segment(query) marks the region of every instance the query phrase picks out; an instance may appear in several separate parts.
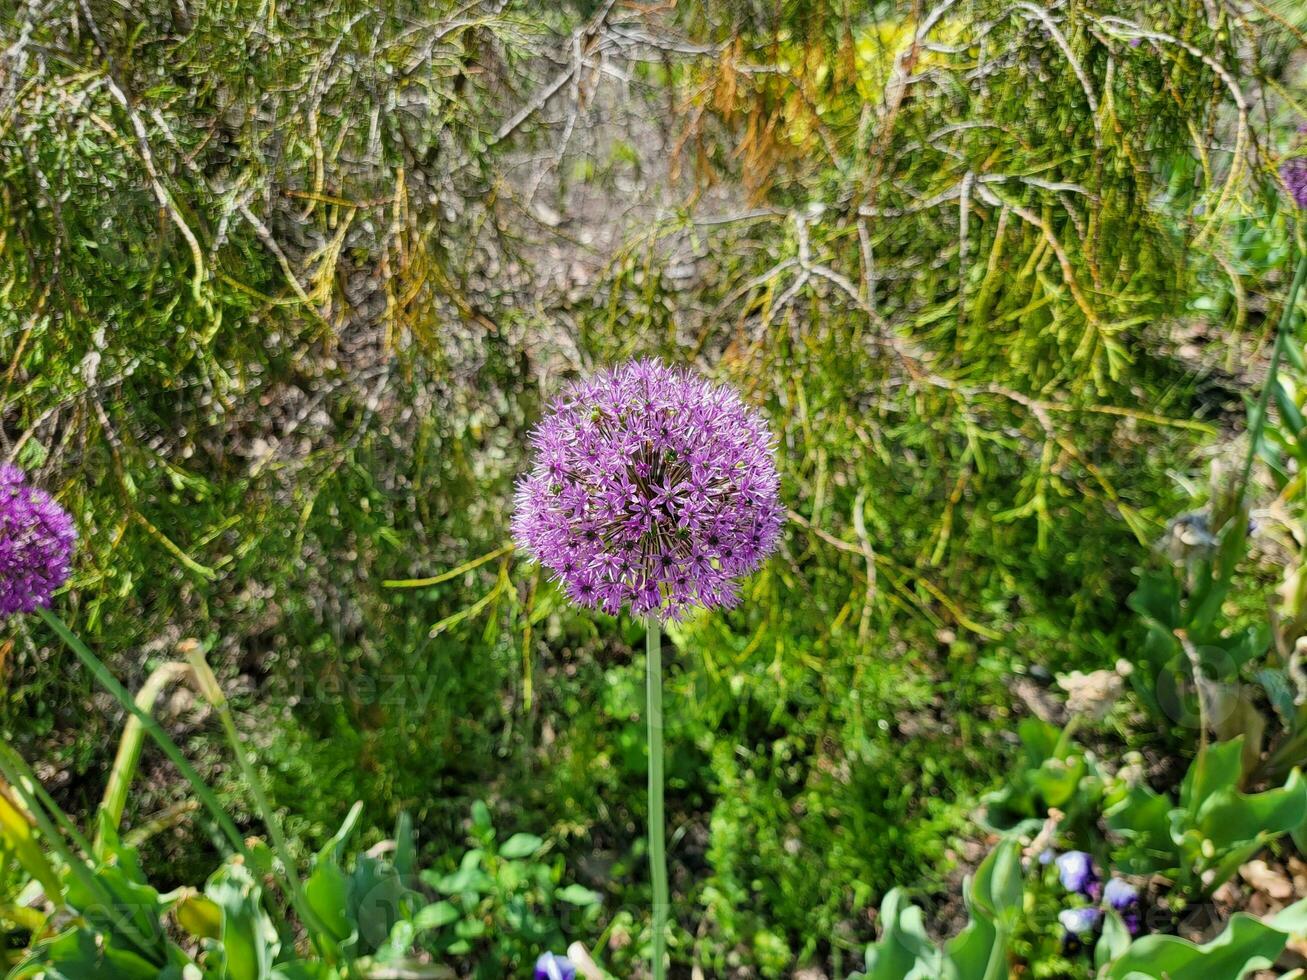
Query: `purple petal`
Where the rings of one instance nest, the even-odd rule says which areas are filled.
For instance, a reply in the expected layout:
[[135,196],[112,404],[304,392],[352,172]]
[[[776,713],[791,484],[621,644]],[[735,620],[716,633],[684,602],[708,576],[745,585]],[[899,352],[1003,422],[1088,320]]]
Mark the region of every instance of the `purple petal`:
[[1058,856],[1055,861],[1061,883],[1067,890],[1088,895],[1096,879],[1091,857],[1084,851],[1071,851]]
[[557,956],[551,952],[547,952],[540,955],[536,962],[534,972],[534,980],[575,980],[577,972],[574,965],[566,956]]

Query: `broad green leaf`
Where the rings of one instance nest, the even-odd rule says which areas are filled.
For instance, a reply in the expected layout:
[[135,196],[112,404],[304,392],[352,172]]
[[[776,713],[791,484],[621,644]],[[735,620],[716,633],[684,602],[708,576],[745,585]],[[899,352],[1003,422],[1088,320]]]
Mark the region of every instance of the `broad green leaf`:
[[365,854],[359,854],[348,880],[348,906],[357,930],[361,949],[366,952],[375,951],[389,938],[396,923],[409,917],[422,899],[398,874],[391,864]]
[[926,933],[921,910],[909,903],[901,889],[893,889],[885,896],[880,909],[881,938],[869,946],[866,953],[866,980],[913,980],[933,975],[920,972],[924,967],[937,967],[941,957]]
[[204,892],[222,911],[221,945],[225,953],[223,980],[268,980],[280,944],[275,928],[262,908],[260,888],[244,863],[229,862],[211,876]]
[[977,869],[972,885],[972,899],[975,905],[994,919],[1005,921],[1020,911],[1024,890],[1019,844],[1011,838],[1002,841],[990,852]]
[[1108,908],[1105,913],[1101,932],[1094,949],[1095,966],[1101,969],[1114,959],[1123,955],[1128,949],[1132,941],[1129,931],[1119,913],[1114,909]]
[[1047,806],[1064,808],[1076,793],[1081,781],[1087,773],[1087,765],[1083,757],[1078,756],[1068,759],[1048,758],[1031,776],[1031,783],[1040,794]]
[[1124,954],[1113,960],[1103,973],[1103,980],[1134,980],[1138,978],[1154,978],[1162,980],[1240,980],[1253,970],[1271,968],[1289,939],[1287,934],[1245,913],[1237,913],[1231,919],[1225,930],[1209,943],[1199,946],[1178,937],[1166,935],[1150,935],[1134,941]]
[[222,910],[216,903],[206,896],[189,889],[173,906],[173,915],[178,925],[191,936],[198,939],[219,939],[221,935],[222,919]]
[[353,934],[355,927],[348,916],[348,877],[332,856],[326,859],[320,853],[305,884],[305,892],[308,904],[318,919],[337,942],[344,942]]
[[1201,750],[1187,772],[1181,786],[1180,801],[1181,808],[1196,813],[1211,795],[1222,790],[1234,790],[1238,785],[1242,772],[1242,739],[1238,738],[1225,742],[1211,743]]
[[975,903],[971,881],[967,879],[963,885],[963,896],[970,920],[963,930],[946,944],[947,968],[946,980],[1005,980],[1007,969],[1004,944],[1000,939],[1000,931],[986,912]]
[[75,928],[34,945],[25,959],[8,974],[7,980],[26,980],[40,976],[46,980],[159,980],[160,966],[150,963],[133,952],[118,947],[111,941],[107,943],[102,935],[84,928]]
[[1307,817],[1307,787],[1298,771],[1294,769],[1284,787],[1255,794],[1243,794],[1231,789],[1222,789],[1208,797],[1196,816],[1195,824],[1204,837],[1211,840],[1218,851],[1241,842],[1285,833],[1302,824]]
[[1143,874],[1163,871],[1175,867],[1180,859],[1171,834],[1171,801],[1146,786],[1138,785],[1130,788],[1124,797],[1105,811],[1104,818],[1108,827],[1129,839],[1132,846],[1119,862],[1120,870],[1133,874]]

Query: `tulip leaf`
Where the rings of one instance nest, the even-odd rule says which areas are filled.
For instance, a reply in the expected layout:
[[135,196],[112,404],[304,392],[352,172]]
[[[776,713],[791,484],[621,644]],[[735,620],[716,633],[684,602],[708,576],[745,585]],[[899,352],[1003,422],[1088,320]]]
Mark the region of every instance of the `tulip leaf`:
[[1286,945],[1288,934],[1245,913],[1236,913],[1222,933],[1208,943],[1201,946],[1172,935],[1150,935],[1134,941],[1125,952],[1110,963],[1102,974],[1104,980],[1141,980],[1146,977],[1161,980],[1239,980],[1252,971],[1271,967]]

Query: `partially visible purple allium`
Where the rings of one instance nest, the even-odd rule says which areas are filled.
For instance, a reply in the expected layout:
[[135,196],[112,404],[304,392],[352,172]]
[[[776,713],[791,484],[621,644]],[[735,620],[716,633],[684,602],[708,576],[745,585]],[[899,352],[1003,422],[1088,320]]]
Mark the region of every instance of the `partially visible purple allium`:
[[533,976],[534,980],[575,980],[577,973],[575,965],[565,956],[557,956],[551,952],[547,952],[540,955],[536,962]]
[[739,600],[736,579],[755,570],[775,547],[784,520],[771,435],[764,419],[732,390],[711,384],[687,370],[642,359],[568,386],[532,436],[533,469],[518,487],[513,532],[518,545],[557,576],[575,603],[616,613],[625,605],[635,614],[676,620],[689,608],[729,606]]
[[1287,160],[1280,166],[1280,175],[1292,198],[1299,208],[1307,209],[1307,157],[1299,156]]
[[1097,878],[1090,855],[1082,851],[1071,851],[1057,856],[1056,863],[1060,882],[1067,890],[1095,898],[1094,894]]
[[4,464],[0,466],[0,618],[32,611],[39,606],[48,606],[52,593],[65,583],[71,572],[71,560],[76,538],[71,518],[48,494],[27,484],[24,473],[14,465]]

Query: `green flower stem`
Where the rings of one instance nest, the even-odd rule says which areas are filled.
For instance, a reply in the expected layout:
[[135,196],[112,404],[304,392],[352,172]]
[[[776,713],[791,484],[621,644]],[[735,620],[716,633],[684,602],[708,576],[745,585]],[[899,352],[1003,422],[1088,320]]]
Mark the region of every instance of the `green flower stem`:
[[[130,715],[127,720],[101,804],[101,816],[115,832],[119,829],[131,784],[137,769],[143,745],[145,730],[135,715]],[[133,702],[143,711],[152,715],[156,701],[167,686],[190,674],[189,666],[171,660],[155,670],[137,692]],[[96,851],[98,855],[102,840],[102,823],[96,831]]]
[[1278,382],[1277,373],[1300,290],[1307,276],[1307,253],[1303,253],[1299,259],[1282,314],[1277,326],[1267,376],[1262,388],[1249,436],[1249,444],[1240,479],[1240,502],[1245,497],[1250,479],[1253,464],[1265,425],[1270,399],[1274,388]]
[[135,717],[189,783],[237,853],[248,856],[242,836],[213,793],[175,743],[152,716],[138,707],[130,693],[122,686],[94,653],[56,616],[48,610],[40,608],[36,612],[79,658],[101,686],[114,696],[126,711]]
[[669,907],[665,847],[663,720],[661,650],[661,633],[658,620],[651,615],[647,620],[646,641],[647,681],[648,780],[648,845],[653,894],[652,973],[654,980],[665,980],[666,925]]
[[217,712],[224,732],[271,839],[283,867],[287,895],[313,941],[325,955],[329,955],[334,959],[339,957],[339,949],[313,911],[296,870],[296,866],[279,819],[267,796],[241,739],[228,701],[209,665],[199,644],[192,641],[184,646],[183,650],[201,691]]

